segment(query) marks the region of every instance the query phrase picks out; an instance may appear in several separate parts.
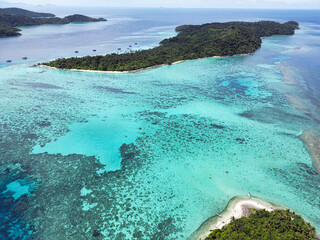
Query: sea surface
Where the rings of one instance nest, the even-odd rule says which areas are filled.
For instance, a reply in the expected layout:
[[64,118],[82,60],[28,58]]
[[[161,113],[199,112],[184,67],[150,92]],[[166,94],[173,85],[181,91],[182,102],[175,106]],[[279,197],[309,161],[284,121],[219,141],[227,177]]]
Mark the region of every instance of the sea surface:
[[[46,26],[22,27],[22,37],[0,38],[0,239],[186,239],[208,218],[223,210],[232,197],[250,194],[289,208],[301,215],[320,231],[320,178],[313,161],[300,136],[306,130],[318,131],[320,118],[320,10],[274,10],[178,9],[125,9],[117,8],[61,9],[52,7],[48,9],[36,9],[63,16],[74,12],[107,18],[108,22]],[[164,66],[132,74],[115,74],[62,71],[31,66],[37,63],[61,57],[95,55],[155,47],[162,39],[175,36],[175,27],[184,24],[198,24],[221,21],[242,21],[274,20],[281,22],[292,20],[300,22],[300,28],[294,36],[276,36],[263,39],[262,48],[252,55],[187,61],[169,66]]]

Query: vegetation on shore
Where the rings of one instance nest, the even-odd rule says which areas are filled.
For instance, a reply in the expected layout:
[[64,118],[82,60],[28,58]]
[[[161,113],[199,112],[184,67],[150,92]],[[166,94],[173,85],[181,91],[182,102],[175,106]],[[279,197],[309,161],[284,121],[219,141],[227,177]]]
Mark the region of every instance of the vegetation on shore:
[[63,19],[65,19],[70,22],[93,22],[106,21],[106,19],[100,18],[93,18],[83,15],[78,14],[74,14],[74,15],[67,16]]
[[230,223],[222,228],[213,230],[209,236],[205,240],[239,239],[248,240],[271,239],[277,240],[288,239],[293,239],[316,240],[316,235],[315,228],[308,223],[304,221],[302,217],[288,210],[276,210],[269,212],[263,209],[250,214],[249,217],[244,217],[234,220]]
[[0,23],[0,37],[4,37],[17,36],[22,35],[18,32],[21,31],[20,29],[13,27],[8,26]]
[[66,59],[64,58],[43,64],[61,69],[78,69],[89,70],[112,71],[127,71],[136,70],[163,64],[171,64],[178,61],[192,59],[217,56],[229,56],[243,54],[249,54],[254,52],[261,47],[261,38],[276,35],[292,35],[299,26],[297,22],[292,21],[282,24],[271,21],[262,21],[258,22],[240,22],[214,23],[199,25],[185,25],[177,27],[175,31],[179,32],[177,36],[161,41],[159,46],[152,49],[126,53],[122,54],[110,54],[103,56],[88,56],[79,58],[75,57]]
[[22,26],[30,26],[50,24],[67,24],[73,22],[90,22],[107,21],[102,18],[93,18],[78,14],[67,16],[63,18],[53,17],[56,15],[45,13],[38,13],[29,11],[22,9],[14,8],[12,9],[0,9],[0,37],[18,36],[21,35],[17,27]]

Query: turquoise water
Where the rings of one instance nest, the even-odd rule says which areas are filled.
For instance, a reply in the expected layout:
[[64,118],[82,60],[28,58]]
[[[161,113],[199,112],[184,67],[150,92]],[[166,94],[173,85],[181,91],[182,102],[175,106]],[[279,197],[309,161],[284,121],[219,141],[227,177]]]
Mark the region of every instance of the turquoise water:
[[[286,206],[302,215],[320,230],[320,213],[319,202],[320,178],[312,164],[312,160],[299,137],[303,130],[317,126],[315,118],[292,107],[286,98],[287,94],[302,96],[301,85],[313,92],[306,80],[302,66],[296,59],[308,56],[313,52],[315,59],[319,48],[310,43],[309,32],[315,27],[305,22],[295,36],[265,38],[261,49],[253,55],[224,58],[210,58],[161,67],[133,74],[114,74],[61,71],[30,67],[31,63],[9,65],[0,68],[1,108],[1,174],[0,197],[6,202],[1,209],[3,237],[12,239],[14,235],[42,239],[187,239],[205,220],[223,209],[232,197],[251,193],[255,196]],[[291,71],[301,89],[283,82],[284,75],[279,66]],[[157,31],[162,34],[172,34],[171,30],[164,33],[162,28],[152,28],[151,32]],[[27,178],[36,184],[31,188],[22,180]]]
[[7,187],[6,191],[3,192],[3,194],[10,193],[11,191],[13,197],[15,201],[16,200],[22,196],[26,194],[28,195],[30,193],[29,188],[31,188],[27,185],[22,185],[19,181],[15,180],[17,181],[12,182],[7,185]]
[[81,154],[89,156],[94,156],[100,160],[101,164],[106,165],[106,170],[111,171],[120,169],[121,165],[121,157],[119,151],[119,149],[123,143],[129,144],[129,143],[134,142],[138,134],[138,127],[134,122],[124,121],[121,117],[111,116],[111,120],[107,120],[111,111],[107,111],[105,116],[102,120],[96,118],[88,120],[86,123],[76,123],[70,127],[70,132],[60,138],[56,141],[48,143],[43,147],[38,145],[33,149],[32,153],[41,153],[46,152],[50,154],[55,154],[60,153],[64,155],[75,153]]

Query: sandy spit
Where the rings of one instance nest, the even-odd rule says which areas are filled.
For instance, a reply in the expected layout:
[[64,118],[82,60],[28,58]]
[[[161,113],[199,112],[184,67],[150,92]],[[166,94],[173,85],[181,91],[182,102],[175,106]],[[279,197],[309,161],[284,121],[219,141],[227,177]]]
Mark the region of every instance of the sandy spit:
[[188,240],[203,240],[210,234],[212,230],[216,229],[220,229],[224,226],[231,222],[232,216],[236,219],[240,218],[243,216],[248,216],[251,208],[258,209],[264,209],[268,211],[272,211],[275,209],[279,209],[284,208],[273,203],[265,201],[261,199],[254,197],[250,198],[240,197],[233,197],[229,202],[227,206],[222,213],[218,216],[216,215],[210,218],[201,225],[192,235]]

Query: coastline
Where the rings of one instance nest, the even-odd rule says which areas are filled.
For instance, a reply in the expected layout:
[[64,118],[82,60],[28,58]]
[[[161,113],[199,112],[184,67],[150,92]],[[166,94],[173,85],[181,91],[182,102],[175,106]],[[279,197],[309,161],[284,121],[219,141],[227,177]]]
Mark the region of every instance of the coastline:
[[135,70],[121,71],[109,71],[95,70],[75,69],[65,69],[53,67],[41,64],[37,66],[40,67],[47,68],[56,70],[69,71],[80,72],[99,73],[119,74],[121,74],[136,73],[147,70],[158,68],[164,66],[168,66],[177,64],[182,63],[187,61],[200,60],[211,58],[223,58],[237,56],[247,56],[252,54],[254,53],[250,53],[246,54],[240,54],[229,56],[216,56],[208,57],[193,59],[180,60],[172,63],[170,64],[162,64],[139,69]]
[[250,198],[240,197],[233,197],[228,203],[226,207],[223,211],[220,217],[215,215],[211,217],[202,224],[189,238],[189,240],[203,240],[210,234],[212,230],[216,229],[220,229],[231,222],[232,216],[236,219],[240,218],[244,216],[248,216],[250,213],[252,208],[259,210],[260,209],[264,209],[268,211],[272,211],[276,209],[281,209],[285,208],[275,204],[255,197]]
[[[170,64],[164,64],[152,66],[145,68],[135,70],[121,71],[110,71],[94,70],[76,69],[65,69],[53,67],[41,64],[42,65],[38,65],[39,67],[48,68],[56,70],[68,71],[79,72],[99,73],[119,74],[137,73],[143,71],[152,69],[157,68],[163,66],[169,65]],[[184,62],[185,60],[182,60],[175,62],[171,64],[172,65]]]

